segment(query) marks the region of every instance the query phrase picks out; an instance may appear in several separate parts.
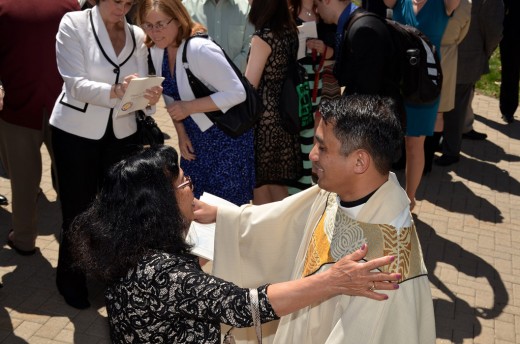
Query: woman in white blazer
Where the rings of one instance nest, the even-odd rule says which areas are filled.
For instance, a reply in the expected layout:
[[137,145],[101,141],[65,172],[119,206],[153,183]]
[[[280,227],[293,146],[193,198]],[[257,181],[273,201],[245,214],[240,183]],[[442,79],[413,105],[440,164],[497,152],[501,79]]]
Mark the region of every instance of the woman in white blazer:
[[[246,99],[245,90],[238,77],[226,59],[220,47],[207,38],[195,37],[186,45],[186,39],[196,32],[206,31],[200,24],[194,23],[180,0],[142,0],[137,10],[137,22],[146,32],[151,47],[151,55],[156,71],[165,78],[163,85],[163,92],[168,111],[173,121],[178,135],[182,170],[193,179],[195,197],[199,198],[203,192],[214,194],[238,205],[249,203],[252,198],[255,180],[254,170],[253,129],[237,138],[231,138],[210,121],[204,112],[219,110],[225,111]],[[182,60],[182,52],[186,49],[187,64],[192,73],[210,89],[215,92],[209,96],[196,99],[191,89]]]
[[[127,24],[125,16],[133,4],[133,0],[96,0],[97,5],[91,9],[68,13],[62,18],[57,36],[56,47],[58,69],[64,81],[63,90],[56,102],[50,120],[53,138],[52,143],[58,178],[59,193],[63,216],[62,233],[56,279],[58,289],[68,304],[79,309],[90,307],[84,274],[74,268],[73,252],[69,252],[68,247],[67,233],[72,220],[90,204],[96,195],[103,175],[110,165],[122,158],[128,150],[131,144],[136,144],[136,122],[134,113],[117,119],[114,115],[114,109],[119,103],[130,80],[138,76],[148,75],[147,58],[147,49],[144,43],[145,33],[138,27]],[[146,96],[152,105],[159,100],[162,87],[147,90]]]

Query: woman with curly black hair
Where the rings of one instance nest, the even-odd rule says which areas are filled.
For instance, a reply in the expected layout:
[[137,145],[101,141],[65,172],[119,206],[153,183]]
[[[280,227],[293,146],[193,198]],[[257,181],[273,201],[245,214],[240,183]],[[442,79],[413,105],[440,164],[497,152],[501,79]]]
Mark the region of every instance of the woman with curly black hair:
[[[267,322],[311,304],[340,294],[361,295],[380,300],[387,298],[385,294],[373,293],[367,294],[367,285],[374,285],[373,281],[397,281],[400,274],[372,273],[372,269],[389,263],[394,257],[383,257],[364,263],[356,263],[367,253],[366,246],[341,260],[326,272],[295,281],[266,285],[253,289],[241,288],[233,284],[204,273],[200,267],[198,258],[190,254],[190,246],[185,239],[193,215],[193,185],[190,178],[179,168],[177,152],[170,146],[156,146],[144,149],[111,168],[100,193],[89,209],[76,218],[68,235],[76,253],[78,265],[86,271],[108,283],[105,295],[112,342],[120,343],[220,343],[220,323],[241,327],[253,326],[250,295],[258,292],[258,306],[261,322]],[[382,289],[396,289],[395,283],[383,283]]]

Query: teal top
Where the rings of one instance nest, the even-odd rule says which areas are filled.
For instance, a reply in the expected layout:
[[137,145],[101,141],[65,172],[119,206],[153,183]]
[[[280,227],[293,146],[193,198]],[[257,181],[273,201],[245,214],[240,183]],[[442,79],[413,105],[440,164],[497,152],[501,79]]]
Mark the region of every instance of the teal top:
[[[415,15],[413,8],[412,0],[397,0],[396,4],[393,9],[393,19],[400,23],[409,25],[417,28],[425,34],[435,46],[438,54],[440,55],[440,48],[442,37],[448,22],[449,17],[446,13],[445,5],[443,0],[427,0],[421,10]],[[439,98],[433,105],[417,105],[413,106],[405,104],[407,115],[407,123],[406,134],[409,136],[416,136],[433,135],[433,132],[439,104]]]

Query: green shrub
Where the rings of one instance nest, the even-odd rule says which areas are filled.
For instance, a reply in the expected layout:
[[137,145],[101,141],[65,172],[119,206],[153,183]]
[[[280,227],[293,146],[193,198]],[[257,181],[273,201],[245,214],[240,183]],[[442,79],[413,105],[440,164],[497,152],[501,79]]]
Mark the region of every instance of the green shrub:
[[476,85],[476,88],[478,92],[491,97],[498,98],[500,93],[501,71],[500,56],[499,49],[496,49],[490,59],[489,66],[490,64],[490,70],[489,74],[483,75]]

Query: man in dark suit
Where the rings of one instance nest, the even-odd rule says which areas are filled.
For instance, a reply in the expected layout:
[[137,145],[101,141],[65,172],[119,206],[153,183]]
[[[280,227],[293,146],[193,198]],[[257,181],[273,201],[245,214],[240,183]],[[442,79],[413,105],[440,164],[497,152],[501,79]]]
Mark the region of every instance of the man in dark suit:
[[504,0],[505,10],[505,15],[503,29],[503,37],[500,43],[500,48],[501,64],[502,68],[501,73],[500,104],[500,108],[504,121],[509,124],[514,122],[514,114],[517,109],[519,101],[520,58],[520,1],[516,0]]
[[357,93],[390,97],[395,100],[401,123],[405,123],[405,112],[403,100],[400,91],[400,72],[399,61],[389,30],[383,21],[373,16],[366,16],[356,20],[346,34],[352,12],[361,10],[349,0],[316,0],[315,3],[321,18],[327,23],[337,25],[335,55],[336,53],[336,61],[334,69],[334,74],[340,85],[345,87],[343,94],[347,95]]
[[0,114],[0,156],[11,182],[12,194],[12,228],[8,235],[8,243],[18,254],[31,255],[35,253],[35,244],[38,231],[36,225],[37,198],[39,193],[42,168],[40,148],[43,142],[50,151],[51,141],[48,120],[63,82],[57,70],[55,49],[56,35],[59,23],[64,13],[74,10],[79,10],[78,0],[1,0],[0,5],[0,68],[0,75],[5,91],[4,106]]
[[[473,0],[472,5],[470,26],[467,34],[458,47],[457,77],[455,95],[455,102],[453,110],[444,113],[444,122],[442,152],[442,156],[434,160],[435,165],[446,166],[459,162],[463,132],[470,133],[467,138],[479,139],[478,133],[471,130],[474,116],[472,105],[475,85],[482,75],[489,72],[489,59],[501,40],[502,34],[502,25],[504,14],[503,0]],[[486,138],[480,135],[480,139]]]

